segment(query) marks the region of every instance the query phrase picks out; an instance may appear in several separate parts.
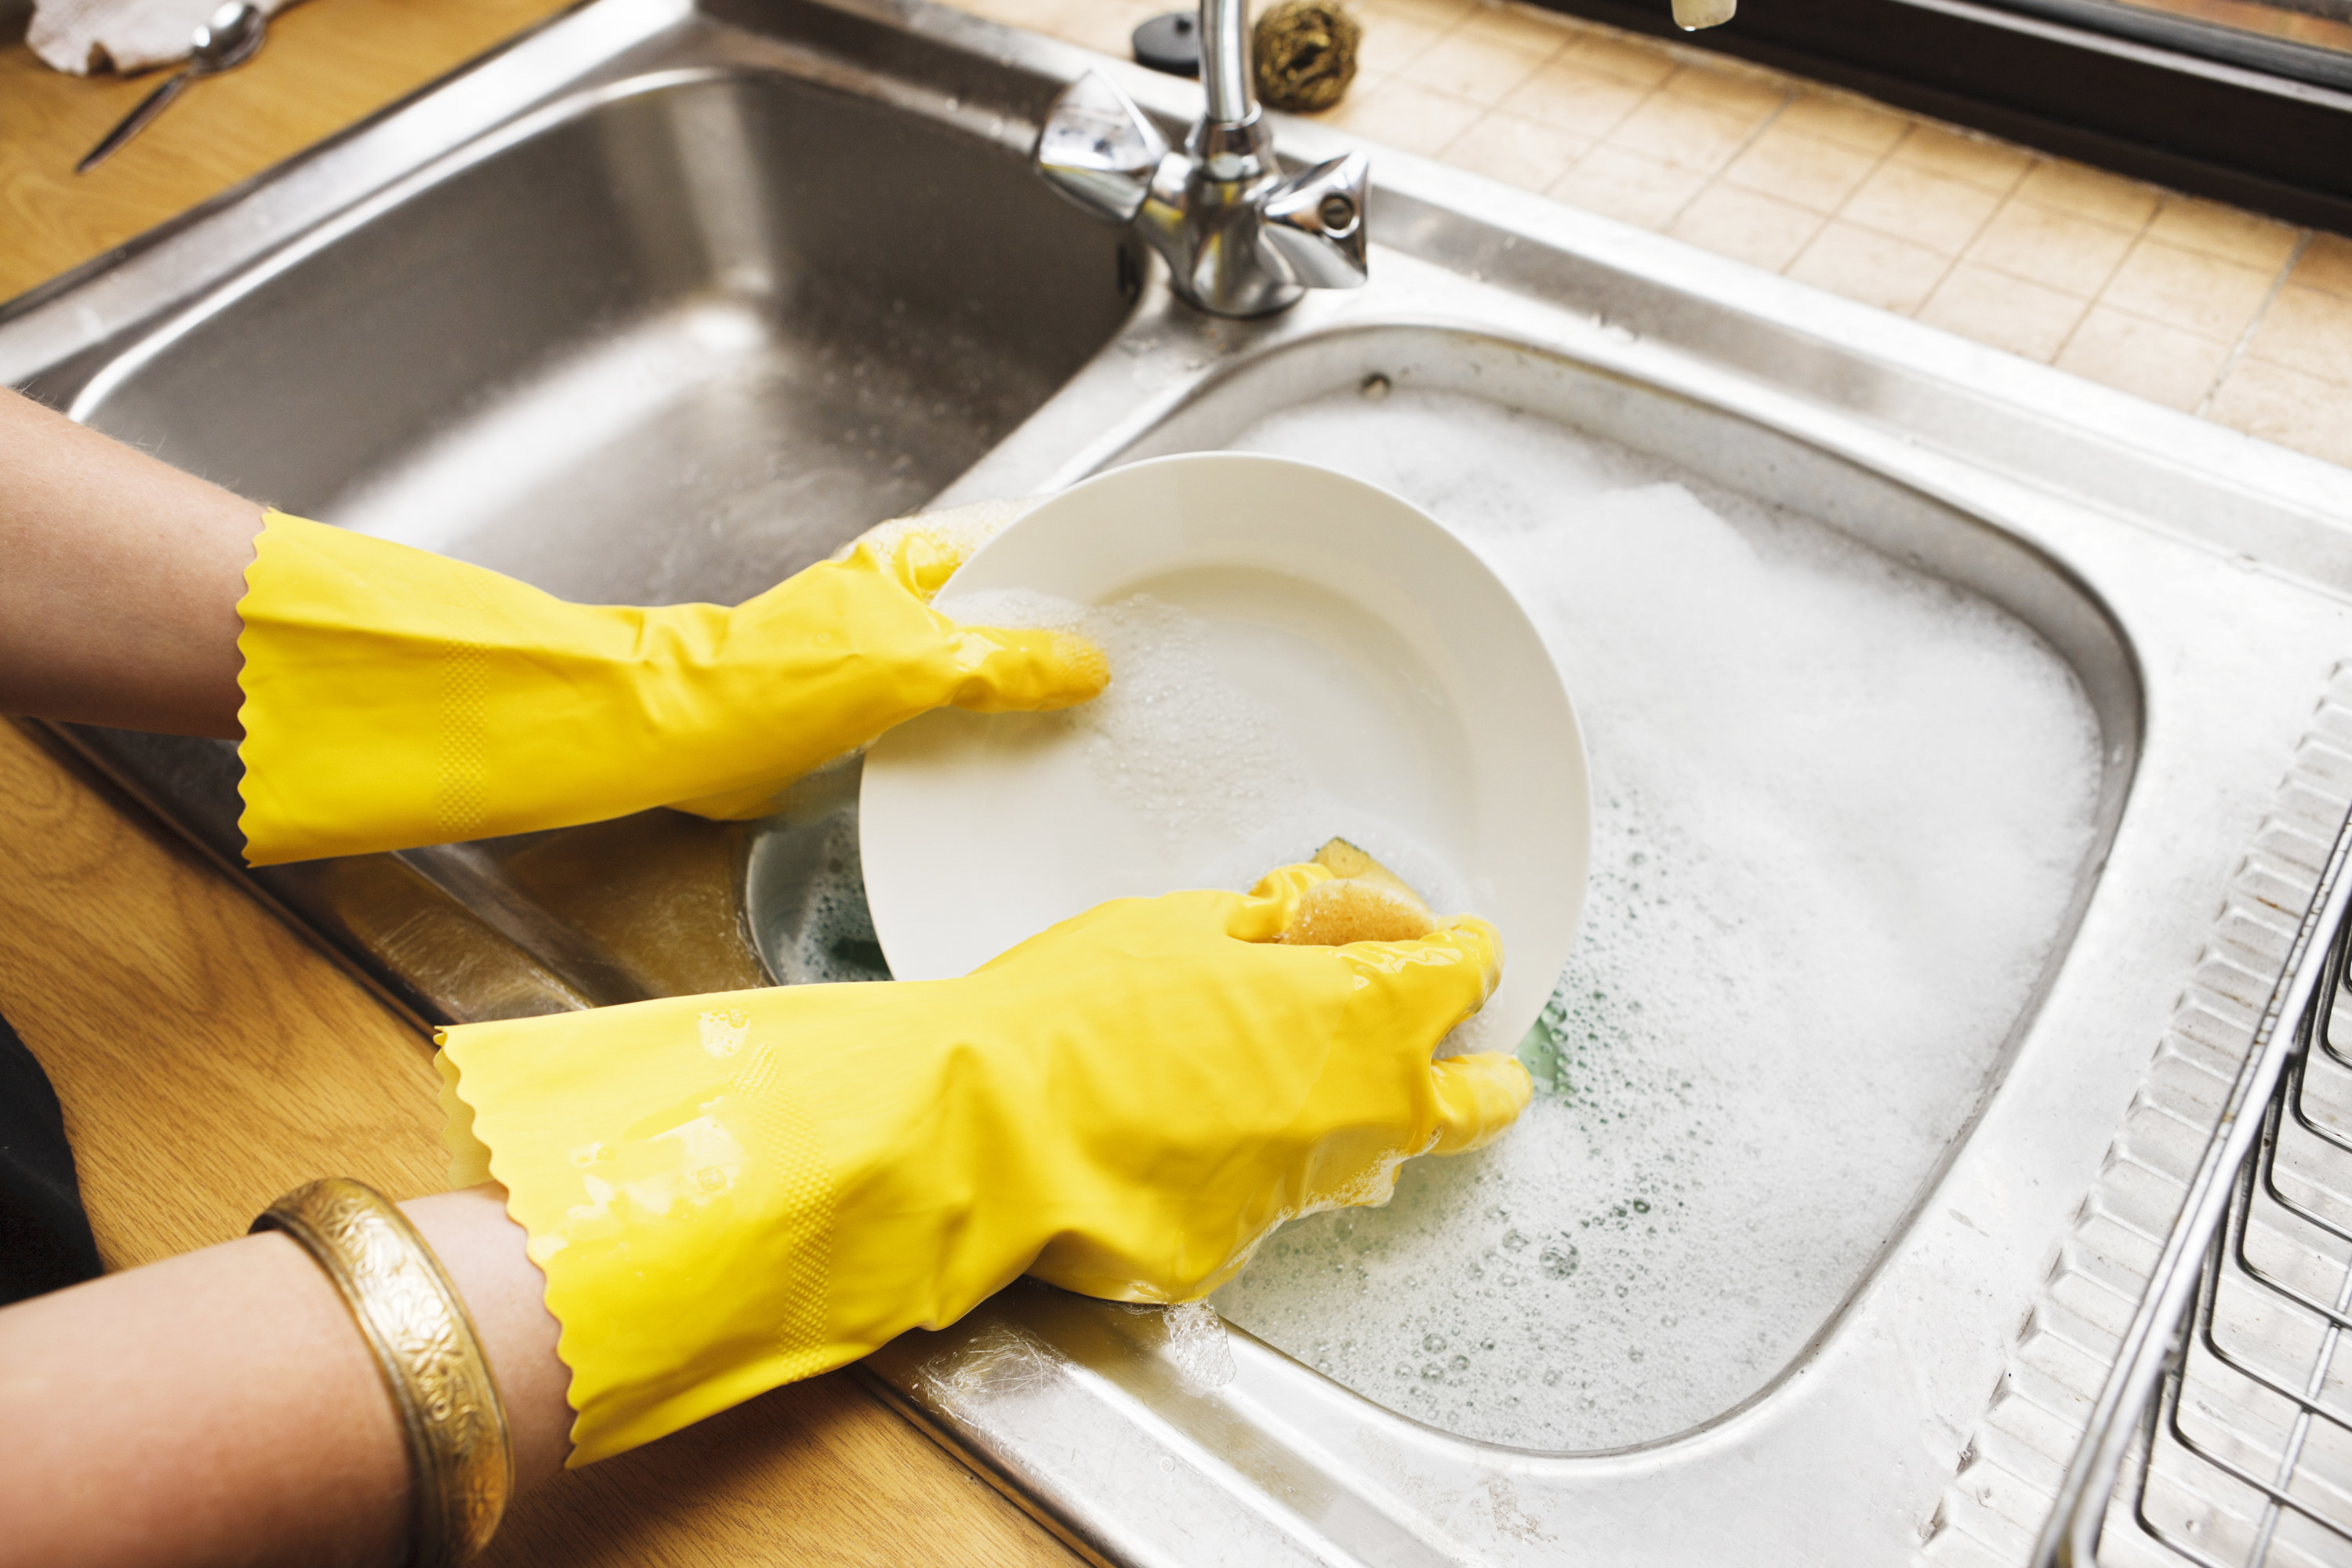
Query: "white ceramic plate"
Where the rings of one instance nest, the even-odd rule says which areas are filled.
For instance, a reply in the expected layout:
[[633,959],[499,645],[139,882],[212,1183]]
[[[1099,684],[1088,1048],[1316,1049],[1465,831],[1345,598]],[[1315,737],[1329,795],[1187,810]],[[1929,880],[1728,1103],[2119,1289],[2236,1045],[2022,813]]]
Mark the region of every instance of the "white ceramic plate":
[[1206,452],[1152,460],[1103,473],[1042,504],[971,556],[937,601],[947,613],[989,591],[1023,590],[1106,607],[1148,594],[1154,605],[1113,612],[1144,631],[1113,632],[1114,689],[1099,704],[1059,715],[934,712],[885,735],[866,759],[860,804],[863,874],[876,930],[895,977],[910,980],[960,976],[1030,935],[1107,899],[1209,885],[1243,889],[1273,866],[1307,858],[1331,835],[1349,837],[1417,885],[1443,912],[1475,912],[1499,927],[1507,952],[1503,984],[1456,1047],[1510,1050],[1537,1018],[1564,965],[1583,903],[1591,811],[1581,735],[1555,665],[1522,609],[1481,558],[1417,508],[1372,486],[1306,463],[1249,454]]

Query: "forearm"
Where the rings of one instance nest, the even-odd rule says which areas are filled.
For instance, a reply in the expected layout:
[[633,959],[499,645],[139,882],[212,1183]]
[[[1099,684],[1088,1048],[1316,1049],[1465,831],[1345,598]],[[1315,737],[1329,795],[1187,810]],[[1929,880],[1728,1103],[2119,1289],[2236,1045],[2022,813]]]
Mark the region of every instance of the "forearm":
[[82,426],[0,387],[0,712],[79,721],[164,732],[237,736],[239,600],[261,507]]
[[[400,1426],[372,1352],[319,1265],[286,1235],[264,1234],[214,1247],[0,1310],[0,1564],[68,1568],[226,1563],[375,1566],[399,1562],[408,1521],[409,1463]],[[465,1300],[507,1406],[520,1489],[560,1469],[569,1439],[568,1373],[555,1354],[557,1329],[540,1299],[543,1282],[494,1186],[419,1199],[403,1205]]]

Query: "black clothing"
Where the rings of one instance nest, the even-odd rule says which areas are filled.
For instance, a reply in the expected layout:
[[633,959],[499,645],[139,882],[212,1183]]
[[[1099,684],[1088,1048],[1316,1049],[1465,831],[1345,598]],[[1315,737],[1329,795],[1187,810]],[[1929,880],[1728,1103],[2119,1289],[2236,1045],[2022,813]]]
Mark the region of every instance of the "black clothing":
[[0,1306],[100,1276],[102,1268],[80,1198],[72,1153],[66,1136],[60,1104],[42,1068],[4,1018],[0,1017]]

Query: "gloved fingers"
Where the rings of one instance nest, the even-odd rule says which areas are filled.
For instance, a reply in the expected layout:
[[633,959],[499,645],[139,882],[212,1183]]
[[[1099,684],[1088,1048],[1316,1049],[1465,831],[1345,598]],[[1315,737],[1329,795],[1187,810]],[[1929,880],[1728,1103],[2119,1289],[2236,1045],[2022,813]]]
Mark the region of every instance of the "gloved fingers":
[[[1178,948],[1196,949],[1195,926],[1212,936],[1223,928],[1232,908],[1244,901],[1241,895],[1216,889],[1187,889],[1152,897],[1129,897],[1109,899],[1015,943],[971,972],[975,974],[1005,969],[1055,950],[1065,942],[1087,940],[1080,933],[1108,931],[1132,933],[1110,938],[1113,944],[1132,949],[1135,943],[1154,952],[1165,949],[1172,931]],[[1181,912],[1170,920],[1170,910]]]
[[984,500],[930,513],[884,521],[850,542],[835,559],[846,559],[863,549],[870,550],[877,562],[887,566],[909,592],[927,603],[983,543],[1037,504],[1037,499]]
[[1297,920],[1300,901],[1309,889],[1332,878],[1329,868],[1309,862],[1281,867],[1268,873],[1229,910],[1225,923],[1226,935],[1249,942],[1272,942]]
[[1333,950],[1385,989],[1391,996],[1429,1026],[1426,1035],[1398,1036],[1398,1043],[1427,1049],[1462,1020],[1479,1010],[1500,979],[1502,943],[1493,925],[1473,916],[1454,917],[1424,938],[1409,942],[1361,942]]
[[1504,960],[1504,946],[1498,931],[1490,922],[1475,916],[1461,915],[1448,919],[1424,941],[1441,944],[1475,963],[1483,978],[1481,1003],[1499,981]]
[[1107,655],[1088,638],[1066,630],[1017,630],[950,623],[954,658],[962,675],[949,700],[953,706],[979,712],[1055,710],[1073,706],[1099,695],[1111,679]]
[[1431,1152],[1446,1155],[1477,1149],[1495,1140],[1516,1121],[1531,1099],[1531,1079],[1526,1068],[1514,1058],[1496,1052],[1444,1058],[1431,1064],[1437,1117],[1437,1137]]

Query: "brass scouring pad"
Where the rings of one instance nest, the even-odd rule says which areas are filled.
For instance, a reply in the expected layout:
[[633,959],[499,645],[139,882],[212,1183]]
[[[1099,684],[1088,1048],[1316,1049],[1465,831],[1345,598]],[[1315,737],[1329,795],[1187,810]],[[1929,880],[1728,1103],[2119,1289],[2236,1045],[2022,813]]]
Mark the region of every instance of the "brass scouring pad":
[[1362,28],[1340,5],[1318,0],[1281,0],[1260,15],[1254,30],[1255,77],[1258,96],[1266,105],[1285,111],[1313,112],[1337,105],[1355,74]]

